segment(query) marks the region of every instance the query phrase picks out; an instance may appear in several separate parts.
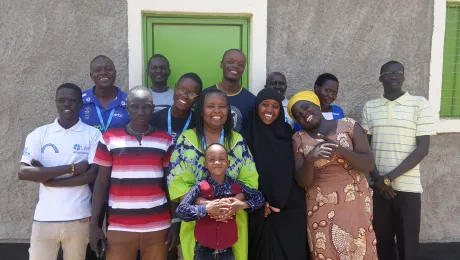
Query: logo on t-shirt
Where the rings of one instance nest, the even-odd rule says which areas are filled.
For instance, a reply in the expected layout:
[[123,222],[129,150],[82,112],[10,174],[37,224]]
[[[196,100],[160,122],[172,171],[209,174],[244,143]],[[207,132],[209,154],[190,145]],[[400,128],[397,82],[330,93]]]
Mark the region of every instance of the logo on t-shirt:
[[243,120],[242,115],[239,109],[236,107],[232,105],[230,106],[231,110],[231,114],[233,121],[233,130],[237,132],[239,132],[242,128],[242,122]]
[[77,144],[76,143],[73,147],[73,153],[76,154],[89,154],[89,151],[90,147],[88,146],[84,146]]
[[29,156],[31,155],[30,152],[28,151],[28,147],[25,147],[23,152],[23,156],[31,157]]
[[85,107],[83,111],[84,111],[84,118],[87,120],[89,120],[91,113],[91,108],[89,107]]
[[117,118],[121,118],[119,119],[123,118],[123,114],[119,112],[116,112],[116,114],[115,112],[113,116]]
[[55,153],[59,153],[59,151],[55,145],[51,143],[47,143],[49,144],[45,144],[41,149],[41,153],[44,153],[46,148],[49,147],[53,148]]

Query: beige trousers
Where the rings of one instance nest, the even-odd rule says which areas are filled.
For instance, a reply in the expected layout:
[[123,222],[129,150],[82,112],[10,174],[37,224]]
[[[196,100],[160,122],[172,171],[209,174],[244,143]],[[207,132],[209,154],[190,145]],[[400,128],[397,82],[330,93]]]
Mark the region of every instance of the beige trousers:
[[86,219],[67,222],[33,222],[31,239],[29,251],[30,260],[56,260],[60,246],[62,246],[64,260],[85,260],[87,245],[89,241],[89,220]]

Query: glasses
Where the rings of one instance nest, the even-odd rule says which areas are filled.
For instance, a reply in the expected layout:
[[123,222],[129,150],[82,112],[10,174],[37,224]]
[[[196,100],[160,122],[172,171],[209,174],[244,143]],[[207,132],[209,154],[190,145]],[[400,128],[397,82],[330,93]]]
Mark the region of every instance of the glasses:
[[399,76],[404,74],[404,71],[394,71],[392,72],[385,72],[380,75],[381,76]]
[[192,100],[198,97],[199,95],[195,93],[187,91],[187,89],[183,86],[176,84],[175,90],[178,94],[182,95],[186,94],[187,97]]

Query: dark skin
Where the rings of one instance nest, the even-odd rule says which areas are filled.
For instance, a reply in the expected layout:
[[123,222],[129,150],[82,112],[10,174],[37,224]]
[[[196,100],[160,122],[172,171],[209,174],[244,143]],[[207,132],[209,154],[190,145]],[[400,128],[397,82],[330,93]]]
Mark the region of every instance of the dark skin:
[[333,80],[326,80],[323,84],[322,86],[315,85],[314,87],[314,91],[320,100],[321,107],[321,111],[324,112],[332,112],[332,109],[331,104],[336,100],[338,92],[339,86],[337,82]]
[[97,58],[91,62],[90,67],[90,76],[94,83],[95,87],[94,95],[104,108],[107,108],[110,103],[117,97],[117,90],[114,85],[116,78],[116,72],[114,64],[112,60],[106,57],[102,56]]
[[[31,161],[31,165],[21,162],[18,174],[18,179],[42,183],[46,186],[53,187],[67,187],[78,186],[90,183],[95,180],[97,172],[97,165],[92,164],[89,168],[88,162],[84,161],[74,164],[75,169],[74,176],[55,180],[54,178],[70,173],[72,170],[71,165],[64,165],[52,167],[44,167],[40,161],[34,159]],[[67,88],[61,88],[56,94],[56,107],[59,115],[58,122],[64,129],[69,129],[78,123],[79,118],[78,116],[80,108],[82,104],[81,97],[77,91]]]
[[[392,181],[418,165],[429,152],[430,136],[416,136],[416,149],[404,159],[400,165],[386,175],[381,176],[376,167],[371,171],[371,177],[375,180],[374,185],[378,192],[386,199],[393,199],[397,194],[392,187],[384,184],[385,177],[388,177]],[[405,94],[405,91],[402,91],[402,86],[405,79],[404,74],[404,68],[401,64],[394,63],[388,64],[381,69],[381,75],[379,79],[384,88],[384,92],[383,96],[388,100],[393,101]],[[368,135],[369,144],[372,144],[372,135]]]
[[193,79],[187,78],[183,78],[176,84],[173,99],[174,101],[171,110],[171,115],[176,118],[187,118],[189,115],[192,108],[200,94],[200,86]]
[[[204,124],[204,129],[205,139],[207,144],[219,143],[222,129],[223,126],[227,120],[228,116],[228,105],[227,101],[223,96],[218,93],[211,93],[206,96],[205,101],[203,105],[203,113],[202,113]],[[230,208],[227,212],[220,214],[210,214],[210,217],[220,221],[225,221],[232,218],[235,213],[238,209],[237,201],[244,201],[245,199],[244,194],[237,194],[234,198],[234,200],[229,201]],[[203,198],[198,198],[195,204],[200,205],[206,205],[210,201]]]
[[340,146],[333,140],[329,136],[336,134],[337,124],[338,120],[327,120],[322,116],[320,108],[315,104],[308,101],[298,101],[292,108],[293,115],[297,121],[307,132],[312,138],[322,140],[306,155],[298,153],[296,144],[292,143],[295,156],[296,173],[295,177],[297,182],[300,186],[305,188],[312,184],[314,179],[314,161],[321,159],[326,159],[331,160],[335,153],[340,156],[350,164],[355,169],[362,172],[368,172],[374,168],[374,162],[372,153],[363,130],[358,124],[354,125],[353,146],[353,151]]
[[241,78],[244,72],[246,65],[246,57],[241,51],[233,50],[226,53],[223,58],[221,62],[220,67],[223,72],[223,77],[221,82],[217,84],[218,88],[223,91],[228,95],[233,95],[238,93],[241,89]]
[[164,58],[160,57],[156,57],[151,60],[149,66],[148,71],[149,79],[150,77],[152,84],[152,88],[151,86],[152,91],[159,93],[166,92],[168,89],[167,82],[169,77],[171,73],[168,63]]
[[283,97],[284,99],[287,88],[287,83],[286,78],[282,73],[278,72],[274,72],[272,73],[271,73],[267,76],[265,88],[270,87],[268,88],[272,88],[278,91]]
[[[154,107],[152,97],[148,90],[144,89],[138,89],[132,91],[128,94],[127,109],[131,120],[127,127],[125,127],[129,134],[134,136],[140,143],[144,134],[137,134],[139,133],[151,133],[153,130],[149,124]],[[100,166],[94,188],[92,207],[92,217],[90,223],[90,242],[91,248],[95,251],[97,256],[99,256],[97,244],[99,240],[106,240],[105,236],[102,230],[98,225],[98,220],[102,212],[103,206],[109,187],[110,176],[112,168],[110,167]],[[178,242],[178,236],[180,228],[180,223],[173,223],[171,226],[165,239],[165,244],[169,246],[169,250],[177,246]],[[163,168],[164,174],[163,185],[165,189],[168,201],[168,202],[171,206],[171,213],[174,219],[176,209],[174,207],[170,202],[167,190],[166,178],[169,173],[169,167]]]
[[[221,146],[217,145],[213,145],[208,148],[205,154],[205,166],[209,171],[213,179],[219,184],[223,184],[225,178],[225,174],[230,162],[228,159],[228,155],[225,149]],[[221,199],[217,199],[209,201],[205,204],[206,206],[206,211],[209,215],[220,216],[224,216],[228,214],[230,210],[236,212],[236,211],[246,209],[250,207],[248,203],[232,198],[225,198]]]

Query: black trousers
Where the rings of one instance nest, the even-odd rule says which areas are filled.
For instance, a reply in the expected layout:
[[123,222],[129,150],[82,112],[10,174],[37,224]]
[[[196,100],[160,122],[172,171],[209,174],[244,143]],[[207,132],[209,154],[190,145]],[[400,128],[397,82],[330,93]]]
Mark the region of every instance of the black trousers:
[[379,260],[396,260],[399,254],[399,260],[417,260],[418,258],[421,209],[421,194],[417,193],[396,191],[397,194],[394,199],[388,200],[381,196],[376,189],[373,196],[373,225],[377,240],[377,251]]
[[216,251],[215,249],[210,248],[202,246],[201,244],[197,242],[194,249],[194,256],[193,260],[234,260],[234,254],[231,247],[221,250]]

